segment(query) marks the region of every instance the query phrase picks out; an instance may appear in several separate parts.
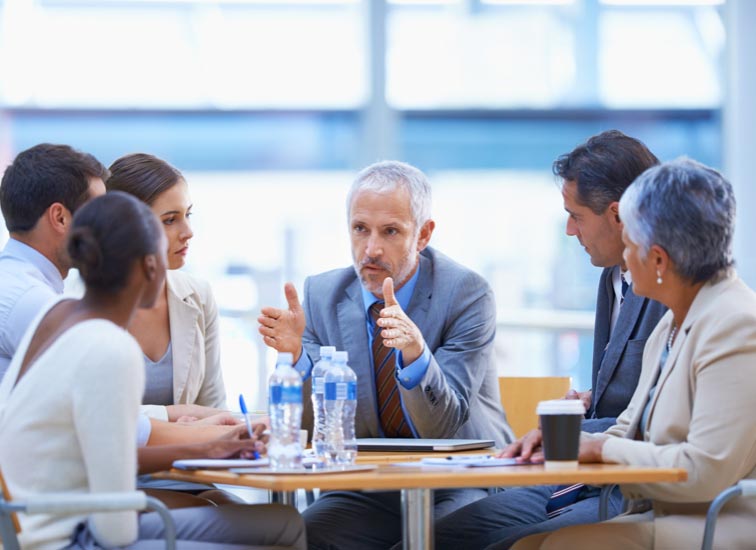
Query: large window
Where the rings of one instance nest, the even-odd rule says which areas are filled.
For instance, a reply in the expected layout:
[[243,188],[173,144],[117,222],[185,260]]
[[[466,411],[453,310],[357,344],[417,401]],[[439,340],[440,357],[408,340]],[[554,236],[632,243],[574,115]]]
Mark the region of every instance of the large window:
[[[188,268],[211,281],[223,313],[223,361],[230,395],[243,390],[263,405],[262,385],[272,358],[257,335],[255,319],[261,304],[283,304],[282,282],[292,279],[300,289],[305,276],[350,264],[343,199],[355,171],[385,154],[374,142],[428,172],[434,186],[435,246],[484,275],[495,290],[499,317],[497,360],[501,374],[567,374],[580,389],[590,386],[593,309],[599,272],[574,240],[565,235],[561,196],[550,170],[553,160],[596,132],[615,127],[641,139],[663,160],[685,154],[715,166],[720,166],[723,26],[718,2],[443,0],[341,1],[183,0],[0,0],[0,162],[41,141],[70,143],[109,163],[120,155],[139,150],[157,154],[186,172],[195,204],[195,239]],[[370,51],[370,44],[385,44],[383,51]]]

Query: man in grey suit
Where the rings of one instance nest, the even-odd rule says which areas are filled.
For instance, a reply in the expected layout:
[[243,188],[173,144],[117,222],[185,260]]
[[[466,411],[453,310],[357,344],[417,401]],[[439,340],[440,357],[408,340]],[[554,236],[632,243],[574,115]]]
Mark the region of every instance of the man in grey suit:
[[[587,408],[582,428],[586,432],[601,432],[615,423],[616,418],[627,406],[635,390],[640,374],[643,349],[647,339],[666,309],[660,303],[635,295],[623,258],[622,225],[618,215],[618,202],[625,189],[644,171],[659,162],[644,144],[617,131],[607,131],[591,138],[571,152],[559,157],[553,165],[553,172],[562,179],[562,194],[568,217],[565,233],[576,237],[589,255],[593,265],[604,268],[599,283],[594,333],[592,389],[580,392],[571,389],[566,397],[581,399]],[[571,487],[543,486],[507,490],[476,502],[445,517],[436,526],[437,549],[481,548],[505,549],[524,536],[572,525],[598,521],[598,489],[580,485]],[[507,448],[502,456],[528,456],[540,446],[540,431],[534,430]],[[610,515],[616,515],[621,509],[621,494],[615,489],[610,499]]]
[[[356,431],[358,437],[491,438],[501,447],[513,440],[501,406],[493,354],[495,307],[492,291],[483,278],[428,246],[435,224],[430,215],[431,188],[423,172],[404,163],[392,161],[373,164],[359,173],[346,199],[354,267],[331,271],[306,279],[303,308],[291,283],[285,286],[288,309],[264,308],[260,317],[260,331],[269,347],[294,354],[296,368],[305,376],[305,424],[310,428],[312,419],[309,395],[311,390],[310,371],[322,344],[349,351],[349,363],[358,376]],[[322,495],[305,513],[310,548],[387,548],[401,539],[399,493],[333,492]],[[435,512],[436,518],[486,495],[483,489],[435,491]]]

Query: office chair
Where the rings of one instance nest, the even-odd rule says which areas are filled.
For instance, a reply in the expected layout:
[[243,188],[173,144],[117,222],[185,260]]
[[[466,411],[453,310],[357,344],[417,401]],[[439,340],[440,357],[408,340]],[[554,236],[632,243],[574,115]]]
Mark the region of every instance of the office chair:
[[756,497],[756,480],[742,480],[721,492],[714,500],[711,504],[707,513],[702,545],[702,550],[711,550],[713,542],[715,528],[718,515],[724,505],[733,498],[741,496],[748,498]]
[[157,511],[165,525],[166,550],[175,550],[176,544],[175,524],[167,508],[158,500],[148,496],[142,491],[85,494],[55,493],[36,495],[23,500],[12,500],[0,471],[0,531],[0,540],[5,550],[21,550],[17,536],[21,529],[16,513],[20,512],[27,514],[69,514],[132,510],[139,511],[149,509]]

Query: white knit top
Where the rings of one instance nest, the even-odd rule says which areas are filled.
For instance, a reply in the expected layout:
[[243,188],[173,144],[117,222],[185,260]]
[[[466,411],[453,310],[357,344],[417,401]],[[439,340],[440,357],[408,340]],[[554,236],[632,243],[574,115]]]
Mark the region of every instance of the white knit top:
[[[12,498],[51,492],[105,492],[134,490],[137,466],[136,453],[136,425],[144,384],[144,369],[140,347],[127,332],[109,321],[91,320],[79,323],[67,330],[40,355],[16,386],[20,365],[39,322],[53,303],[29,327],[0,386],[0,466]],[[59,548],[68,544],[76,525],[87,518],[80,516],[19,515],[22,530],[20,537],[23,548]],[[89,525],[99,543],[105,547],[132,543],[137,537],[137,512],[117,512],[89,516]]]

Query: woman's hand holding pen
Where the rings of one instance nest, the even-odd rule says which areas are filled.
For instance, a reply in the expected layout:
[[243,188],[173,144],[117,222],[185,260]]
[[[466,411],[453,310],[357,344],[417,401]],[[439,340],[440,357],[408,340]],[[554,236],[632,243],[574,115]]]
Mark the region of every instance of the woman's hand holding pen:
[[204,446],[202,458],[207,458],[218,459],[239,457],[244,458],[257,458],[261,454],[266,453],[266,444],[268,437],[264,432],[265,428],[265,424],[257,424],[252,426],[252,438],[249,434],[245,425],[241,424],[232,429],[226,434],[212,441],[202,444]]

